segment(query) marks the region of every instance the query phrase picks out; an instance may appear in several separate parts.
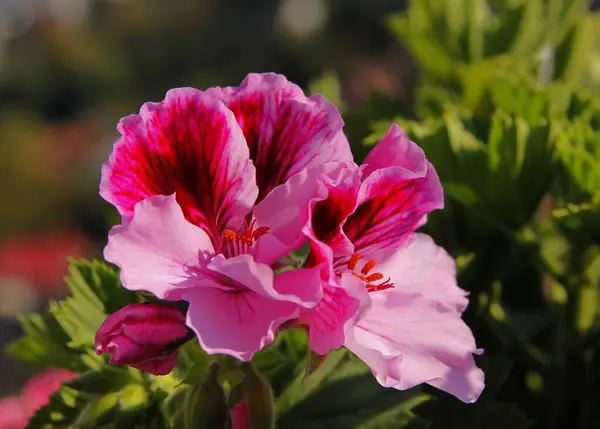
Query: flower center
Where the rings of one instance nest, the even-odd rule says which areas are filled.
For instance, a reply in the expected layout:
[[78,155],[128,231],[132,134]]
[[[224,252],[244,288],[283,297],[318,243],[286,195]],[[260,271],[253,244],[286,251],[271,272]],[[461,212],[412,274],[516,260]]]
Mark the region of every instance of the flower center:
[[241,232],[236,232],[230,229],[225,229],[222,234],[222,243],[223,253],[230,257],[232,256],[249,253],[258,238],[268,233],[269,228],[264,226],[256,227],[256,219],[249,223],[246,219]]
[[[359,271],[357,271],[360,258],[358,253],[354,253],[348,262],[347,266],[350,273],[364,282],[368,292],[374,292],[389,289],[394,287],[394,283],[391,282],[389,277],[382,282],[378,282],[386,277],[381,272],[371,272],[376,265],[375,260],[368,260]],[[337,273],[340,277],[343,273],[343,271]]]

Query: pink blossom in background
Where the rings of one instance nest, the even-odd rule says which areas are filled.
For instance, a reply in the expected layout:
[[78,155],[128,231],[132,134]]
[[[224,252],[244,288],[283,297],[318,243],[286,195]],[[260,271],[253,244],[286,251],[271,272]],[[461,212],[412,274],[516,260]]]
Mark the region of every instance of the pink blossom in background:
[[62,383],[75,377],[77,375],[62,369],[51,369],[35,376],[28,381],[21,390],[20,396],[9,397],[0,399],[0,429],[21,429],[25,428],[29,420],[35,413],[38,409],[47,404],[51,395],[59,389]]
[[245,361],[271,341],[280,325],[298,316],[300,309],[314,307],[321,297],[321,268],[297,269],[275,275],[272,265],[302,243],[303,213],[309,210],[302,198],[282,206],[276,195],[277,188],[300,172],[334,161],[352,159],[349,145],[342,132],[343,122],[335,106],[319,96],[305,97],[300,88],[276,74],[250,74],[238,88],[213,88],[204,92],[189,88],[170,90],[162,103],[145,103],[139,114],[126,117],[119,124],[120,138],[103,170],[100,191],[104,198],[115,205],[124,218],[123,224],[112,228],[105,252],[106,259],[120,267],[124,286],[132,290],[148,290],[161,299],[189,301],[187,324],[197,335],[201,345],[208,353],[226,353]]
[[11,397],[0,398],[0,429],[22,429],[26,427],[30,416],[28,411],[25,407],[24,401],[19,397],[15,397],[11,396]]
[[164,375],[171,372],[177,362],[177,350],[176,343],[184,339],[188,334],[188,330],[185,324],[185,315],[177,308],[154,303],[147,303],[139,304],[135,303],[127,306],[110,315],[99,328],[95,340],[97,354],[110,353],[110,363],[116,365],[128,365],[146,372],[157,375]]
[[80,234],[72,232],[54,232],[34,237],[18,237],[0,244],[0,277],[15,277],[26,281],[36,288],[41,294],[49,296],[63,291],[65,287],[63,279],[68,265],[67,257],[82,257],[90,253],[92,245],[88,239]]
[[[307,266],[329,260],[329,271],[324,277],[328,282],[321,301],[314,309],[305,310],[297,322],[309,325],[309,345],[320,355],[343,344],[370,365],[380,383],[385,386],[406,389],[421,383],[428,383],[453,394],[468,403],[476,400],[484,386],[483,373],[476,366],[471,354],[478,353],[472,334],[460,317],[468,302],[465,292],[457,286],[454,260],[427,235],[413,233],[425,223],[428,212],[443,207],[443,191],[436,173],[420,148],[408,140],[397,126],[393,125],[385,137],[371,152],[360,167],[350,163],[342,163],[334,168],[323,168],[319,174],[295,178],[317,188],[311,199],[310,227],[304,229],[311,242],[311,260]],[[286,194],[282,193],[281,204],[286,205]]]

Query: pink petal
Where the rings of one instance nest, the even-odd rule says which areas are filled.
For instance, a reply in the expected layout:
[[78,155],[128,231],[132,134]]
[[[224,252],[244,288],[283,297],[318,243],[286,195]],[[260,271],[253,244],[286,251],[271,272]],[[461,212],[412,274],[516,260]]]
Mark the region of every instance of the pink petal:
[[312,206],[310,222],[311,232],[308,237],[319,243],[324,243],[332,249],[334,257],[341,257],[350,256],[354,251],[354,246],[345,233],[343,228],[346,221],[356,208],[361,179],[361,173],[356,165],[348,163],[322,177],[321,181],[326,190],[325,197],[315,202]]
[[426,175],[427,171],[427,162],[424,153],[421,148],[409,140],[406,136],[406,134],[397,124],[393,123],[386,134],[378,144],[372,149],[363,162],[363,172],[366,178],[378,169],[389,167],[401,167],[412,173],[417,177],[422,177]]
[[325,162],[336,161],[352,161],[352,156],[348,142],[342,131],[343,121],[336,107],[321,96],[306,97],[298,86],[291,83],[283,76],[271,73],[249,74],[238,88],[218,88],[207,91],[208,94],[224,102],[234,113],[239,125],[243,129],[250,152],[250,156],[256,166],[260,201],[274,188],[305,168],[311,168]]
[[367,159],[371,164],[365,166],[363,171],[367,176],[361,186],[358,197],[358,208],[348,219],[344,227],[344,231],[350,240],[354,243],[356,251],[365,257],[379,250],[385,249],[394,250],[414,231],[425,223],[427,213],[443,207],[443,191],[438,177],[432,165],[428,163],[422,151],[400,133],[397,127],[392,126],[380,144],[384,144],[380,150],[377,145]]
[[131,115],[122,119],[118,127],[122,137],[118,140],[110,157],[103,167],[100,194],[108,201],[115,205],[124,218],[131,219],[136,203],[152,195],[169,195],[175,192],[187,219],[204,229],[216,244],[221,230],[231,225],[237,228],[242,217],[248,213],[253,204],[258,192],[255,179],[255,169],[249,158],[249,153],[242,131],[237,124],[233,115],[223,104],[214,100],[199,90],[188,88],[171,89],[163,102],[143,104],[139,115]]
[[456,284],[456,268],[454,260],[442,247],[437,246],[430,236],[416,232],[408,242],[391,255],[387,261],[376,266],[376,271],[383,273],[385,277],[390,277],[396,288],[405,293],[418,293],[430,300],[438,302],[440,305],[461,313],[465,310],[468,304],[467,293]]
[[310,222],[311,207],[319,201],[327,197],[328,190],[324,183],[330,175],[334,176],[349,165],[355,165],[348,163],[336,163],[332,162],[319,165],[313,168],[303,170],[289,179],[283,184],[275,188],[256,206],[253,213],[258,223],[269,227],[269,233],[275,236],[284,244],[294,247],[302,243],[305,238],[302,234],[302,229]]
[[354,297],[345,289],[341,287],[328,284],[323,282],[323,297],[314,309],[301,311],[300,323],[305,323],[309,325],[309,346],[315,352],[322,355],[326,355],[329,351],[340,348],[345,342],[344,326],[349,319],[356,313],[359,307],[359,301]]
[[365,312],[355,325],[350,323],[346,328],[346,346],[369,365],[380,383],[385,386],[404,390],[422,383],[427,383],[454,395],[465,402],[475,402],[484,387],[484,375],[474,362],[473,353],[482,353],[476,346],[472,333],[460,317],[460,313],[440,308],[437,302],[431,301],[417,294],[409,294],[397,289],[371,293],[371,308]]
[[233,293],[214,288],[197,288],[188,290],[182,297],[190,303],[188,313],[187,324],[195,332],[202,347],[209,354],[227,354],[244,361],[249,361],[255,353],[274,340],[276,332],[280,325],[286,321],[295,318],[298,313],[298,306],[294,303],[274,300],[252,291]]
[[127,224],[113,227],[110,232],[108,243],[104,251],[105,259],[121,267],[121,278],[125,287],[131,290],[147,290],[162,299],[179,299],[177,290],[202,281],[199,275],[203,265],[203,259],[207,259],[215,253],[208,235],[201,229],[185,220],[183,213],[176,201],[174,195],[168,196],[153,196],[136,204],[134,218]]
[[164,356],[159,356],[142,363],[131,364],[131,366],[141,371],[149,373],[155,375],[166,375],[170,373],[174,368],[176,364],[177,360],[177,352]]
[[292,270],[278,275],[279,279],[276,284],[273,271],[269,266],[256,262],[251,255],[245,254],[226,259],[220,256],[215,257],[207,267],[211,270],[229,278],[242,288],[247,289],[264,297],[280,301],[291,302],[308,307],[314,306],[320,297],[320,284],[319,269]]
[[319,266],[312,268],[300,268],[282,272],[276,275],[274,279],[274,287],[277,292],[280,299],[284,299],[298,304],[306,308],[315,307],[322,297],[323,293],[321,285],[321,270]]
[[8,397],[0,398],[0,429],[24,429],[27,425],[33,410],[31,410],[26,405],[26,398],[25,400],[19,397],[12,397]]
[[303,324],[309,326],[309,347],[318,354],[325,355],[331,350],[341,347],[345,343],[344,325],[360,311],[364,304],[368,305],[368,297],[363,282],[352,276],[343,276],[339,283],[333,268],[333,256],[331,248],[312,241],[311,246],[311,257],[306,266],[313,266],[321,272],[322,297],[314,309],[302,309],[298,320],[298,324]]

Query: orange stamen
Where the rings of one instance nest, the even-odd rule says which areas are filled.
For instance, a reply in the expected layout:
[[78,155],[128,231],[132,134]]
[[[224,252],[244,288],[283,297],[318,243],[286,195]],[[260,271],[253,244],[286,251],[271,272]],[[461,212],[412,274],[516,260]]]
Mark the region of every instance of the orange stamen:
[[269,229],[268,227],[262,226],[255,229],[256,221],[255,219],[250,223],[246,220],[243,227],[242,232],[236,232],[230,229],[225,229],[222,234],[222,238],[230,245],[226,248],[231,255],[235,255],[245,253],[247,253],[258,238],[268,233]]
[[376,263],[374,260],[369,260],[363,267],[361,271],[362,274],[366,275],[375,267]]
[[229,240],[234,240],[236,239],[238,234],[233,231],[229,229],[225,229],[222,234],[223,238],[225,238]]
[[348,263],[348,268],[352,271],[354,271],[358,262],[360,258],[358,254],[359,253],[354,253],[350,259]]
[[374,273],[366,277],[367,282],[371,282],[383,279],[384,277],[385,276],[381,273]]
[[[351,274],[364,282],[368,292],[374,292],[388,289],[394,287],[394,284],[392,283],[390,278],[381,283],[374,283],[383,279],[384,275],[379,272],[370,273],[377,263],[373,260],[367,261],[359,272],[355,272],[360,258],[358,253],[354,253],[348,262],[348,268]],[[341,277],[343,271],[336,273]]]

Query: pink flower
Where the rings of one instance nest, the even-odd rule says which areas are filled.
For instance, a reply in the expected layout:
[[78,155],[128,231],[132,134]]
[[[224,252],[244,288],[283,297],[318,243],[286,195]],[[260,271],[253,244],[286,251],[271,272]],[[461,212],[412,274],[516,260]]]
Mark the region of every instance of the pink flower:
[[55,392],[59,390],[62,383],[74,378],[76,374],[63,369],[51,369],[43,372],[30,379],[24,386],[22,390],[21,397],[25,402],[27,408],[32,414],[40,408],[48,403],[50,396]]
[[15,396],[0,398],[0,429],[24,429],[26,426],[30,417],[28,411],[25,409],[24,404],[20,397]]
[[483,373],[475,365],[472,354],[482,352],[476,348],[472,334],[460,317],[468,302],[465,292],[457,286],[454,261],[426,235],[413,233],[426,222],[427,213],[443,207],[443,190],[434,169],[418,146],[408,140],[397,126],[393,125],[383,139],[370,153],[361,167],[348,163],[322,169],[320,174],[303,177],[304,183],[317,189],[310,199],[310,224],[304,231],[311,241],[311,254],[308,266],[321,264],[325,260],[330,261],[329,269],[323,273],[324,285],[323,298],[315,308],[304,310],[297,322],[310,325],[310,348],[321,354],[344,344],[369,365],[382,385],[403,389],[427,382],[468,402],[475,401],[484,386]]
[[116,365],[129,365],[146,372],[158,375],[165,375],[172,371],[177,361],[177,343],[187,337],[188,330],[185,324],[185,316],[178,308],[152,303],[144,303],[142,304],[131,304],[110,315],[99,328],[95,340],[97,354],[107,353],[111,355],[109,363]]
[[125,287],[132,290],[148,290],[161,299],[189,301],[187,324],[197,335],[201,345],[208,353],[225,353],[248,361],[255,352],[273,340],[277,328],[284,322],[297,317],[300,307],[313,307],[321,297],[320,268],[299,269],[275,275],[272,266],[303,241],[302,229],[309,208],[302,199],[282,206],[277,198],[277,189],[298,173],[337,159],[351,160],[350,148],[341,131],[343,123],[335,107],[320,97],[305,97],[300,89],[280,76],[272,74],[250,74],[239,88],[214,88],[204,92],[189,88],[170,90],[162,103],[145,103],[139,114],[123,118],[118,127],[122,135],[103,169],[101,195],[116,206],[124,218],[124,224],[113,228],[105,252],[105,258],[122,268],[121,275]]
[[28,381],[23,388],[20,396],[8,397],[0,399],[0,429],[22,429],[26,427],[31,417],[35,414],[38,409],[47,404],[51,395],[59,389],[62,383],[71,379],[77,375],[62,369],[51,369],[35,376]]

